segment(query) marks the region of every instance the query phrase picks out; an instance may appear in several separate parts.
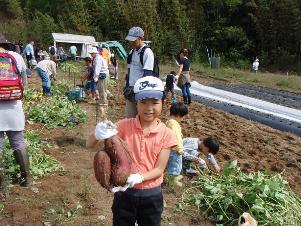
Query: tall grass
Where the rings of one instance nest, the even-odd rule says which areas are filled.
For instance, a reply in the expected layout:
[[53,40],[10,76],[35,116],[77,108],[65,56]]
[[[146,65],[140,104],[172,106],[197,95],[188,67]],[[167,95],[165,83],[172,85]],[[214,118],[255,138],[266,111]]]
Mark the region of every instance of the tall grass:
[[[191,67],[192,74],[192,79],[196,79],[198,75],[201,75],[207,77],[222,79],[231,82],[240,82],[254,84],[260,86],[269,87],[273,88],[286,90],[290,91],[301,92],[301,76],[295,75],[288,75],[272,73],[265,73],[259,72],[256,74],[250,71],[230,68],[211,69],[210,67],[198,64],[192,64]],[[174,62],[168,63],[170,64],[161,65],[161,74],[166,74],[173,70],[177,72],[179,67]]]

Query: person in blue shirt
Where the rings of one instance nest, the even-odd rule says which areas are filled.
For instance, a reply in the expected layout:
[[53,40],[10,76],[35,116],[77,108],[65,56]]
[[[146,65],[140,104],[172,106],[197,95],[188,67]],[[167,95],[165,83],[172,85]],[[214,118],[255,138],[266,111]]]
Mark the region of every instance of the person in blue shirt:
[[35,58],[34,51],[34,47],[33,49],[34,43],[34,41],[31,41],[31,42],[27,44],[23,51],[24,56],[25,55],[27,61],[27,65],[29,69],[31,67],[30,62],[31,59]]
[[190,90],[191,84],[191,80],[189,72],[190,70],[190,62],[188,58],[188,50],[186,49],[181,49],[180,54],[179,66],[179,70],[176,77],[178,81],[177,84],[178,87],[181,88],[182,92],[183,100],[184,103],[190,105],[191,103],[191,95]]

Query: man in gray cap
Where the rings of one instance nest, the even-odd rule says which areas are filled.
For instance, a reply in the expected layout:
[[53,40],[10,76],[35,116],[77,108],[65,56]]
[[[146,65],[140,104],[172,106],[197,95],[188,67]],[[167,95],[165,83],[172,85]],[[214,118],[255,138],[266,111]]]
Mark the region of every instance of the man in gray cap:
[[127,60],[128,66],[128,73],[126,77],[126,84],[124,92],[124,95],[126,99],[126,117],[136,117],[137,112],[136,105],[136,101],[134,100],[134,96],[133,87],[136,81],[140,78],[146,76],[153,76],[154,59],[154,55],[152,51],[144,42],[144,31],[139,27],[132,27],[129,31],[127,37],[126,35],[126,40],[131,42],[133,48],[130,52]]

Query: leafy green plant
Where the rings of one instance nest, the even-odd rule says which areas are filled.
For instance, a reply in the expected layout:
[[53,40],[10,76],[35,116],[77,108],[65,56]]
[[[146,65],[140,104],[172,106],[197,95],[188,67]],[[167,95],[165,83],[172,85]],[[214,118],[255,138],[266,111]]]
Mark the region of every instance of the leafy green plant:
[[68,90],[68,85],[63,83],[54,85],[53,89],[53,96],[45,98],[42,94],[34,90],[28,90],[25,94],[25,98],[24,107],[28,117],[27,117],[29,121],[31,121],[45,124],[47,128],[54,128],[60,126],[68,127],[73,126],[78,123],[84,122],[86,119],[86,112],[81,109],[79,105],[74,101],[69,100],[67,96],[65,96],[66,90]]
[[54,128],[60,126],[65,126],[63,127],[72,126],[80,122],[84,122],[86,118],[86,114],[74,101],[70,101],[67,97],[58,97],[54,96],[47,99],[43,99],[38,103],[36,105],[32,106],[27,110],[28,114],[28,118],[30,121],[37,122],[45,124],[49,128]]
[[237,166],[237,161],[233,161],[232,163],[225,166],[222,175],[218,176],[203,173],[193,181],[194,186],[186,190],[183,194],[183,204],[187,206],[193,206],[208,218],[220,225],[237,225],[238,217],[244,212],[249,212],[257,220],[259,225],[282,226],[296,226],[301,225],[301,199],[288,187],[287,183],[279,173],[273,176],[261,172],[257,172],[248,174],[243,173]]
[[68,83],[66,80],[61,80],[60,82],[56,82],[51,84],[52,85],[51,92],[52,90],[52,95],[55,96],[65,96],[67,93],[72,87],[72,86],[69,81]]
[[[43,152],[42,149],[49,146],[47,142],[41,139],[38,134],[31,131],[25,131],[25,141],[27,146],[27,150],[29,154],[30,162],[30,169],[31,173],[34,178],[39,178],[49,174],[54,171],[63,170],[62,166],[57,160]],[[13,155],[13,150],[11,150],[10,146],[6,138],[5,140],[3,153],[4,155],[5,173],[9,179],[16,178],[20,173],[19,166],[17,164]]]
[[116,87],[117,86],[117,82],[115,80],[111,79],[109,79],[108,82],[108,86],[111,87]]
[[[80,203],[78,202],[76,205],[76,206],[69,208],[62,208],[64,207],[57,209],[51,208],[47,209],[47,213],[52,215],[56,214],[58,215],[58,219],[62,220],[67,219],[69,219],[75,217],[75,216],[82,207]],[[44,222],[44,224],[46,223],[52,225],[48,222]]]
[[0,203],[0,220],[1,220],[7,217],[8,215],[4,210],[5,206],[3,202],[1,200]]
[[70,71],[72,73],[79,73],[81,70],[75,65],[70,63],[64,62],[65,63],[61,64],[61,70],[65,72],[69,72]]

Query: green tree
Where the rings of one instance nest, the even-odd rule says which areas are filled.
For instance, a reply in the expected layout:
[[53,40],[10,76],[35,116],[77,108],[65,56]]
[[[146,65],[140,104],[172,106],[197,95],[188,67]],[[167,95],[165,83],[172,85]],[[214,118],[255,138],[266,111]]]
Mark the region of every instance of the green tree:
[[185,5],[178,0],[158,0],[158,11],[161,21],[161,28],[160,33],[162,34],[164,42],[162,44],[163,53],[168,56],[171,57],[176,55],[182,47],[188,48],[190,47],[189,43],[192,36],[193,36],[189,28],[189,21],[186,14],[186,10]]
[[1,11],[0,11],[2,15],[3,16],[1,20],[5,19],[4,18],[8,19],[13,19],[20,18],[22,15],[22,10],[20,4],[21,3],[17,0],[0,0],[0,7]]
[[44,45],[44,47],[48,47],[52,42],[52,38],[51,34],[52,32],[56,32],[58,28],[53,19],[53,18],[46,14],[44,14],[38,11],[36,11],[31,25],[32,29],[32,33],[28,37],[32,40],[34,40]]

